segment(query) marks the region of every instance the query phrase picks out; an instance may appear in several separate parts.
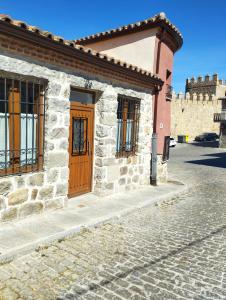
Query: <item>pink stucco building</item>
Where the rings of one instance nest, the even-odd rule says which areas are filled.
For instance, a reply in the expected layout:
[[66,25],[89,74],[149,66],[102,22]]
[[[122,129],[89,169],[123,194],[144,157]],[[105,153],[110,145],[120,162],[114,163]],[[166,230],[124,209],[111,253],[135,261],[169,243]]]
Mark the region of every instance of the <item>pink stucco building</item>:
[[181,33],[177,29],[166,17],[164,13],[161,13],[153,18],[97,34],[74,41],[78,44],[92,49],[141,68],[159,76],[164,82],[161,92],[156,91],[153,103],[153,132],[157,134],[158,138],[157,153],[162,156],[164,153],[166,139],[170,134],[170,123],[171,93],[172,89],[171,86],[174,54],[182,45],[183,41]]

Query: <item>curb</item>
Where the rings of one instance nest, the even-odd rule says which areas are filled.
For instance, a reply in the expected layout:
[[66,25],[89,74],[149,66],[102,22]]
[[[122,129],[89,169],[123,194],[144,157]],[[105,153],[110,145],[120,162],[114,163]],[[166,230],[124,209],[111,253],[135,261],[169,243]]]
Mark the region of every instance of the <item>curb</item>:
[[164,203],[179,195],[180,195],[188,190],[188,186],[182,182],[174,181],[174,184],[181,185],[181,189],[180,189],[175,192],[171,192],[166,195],[163,195],[153,201],[147,200],[139,204],[129,208],[124,209],[120,212],[115,213],[110,215],[106,215],[91,222],[84,225],[77,225],[71,228],[40,239],[32,243],[26,244],[21,247],[18,247],[12,250],[7,253],[0,255],[0,264],[8,263],[19,257],[24,256],[28,254],[33,251],[38,251],[39,249],[48,247],[54,242],[66,239],[71,237],[83,230],[88,230],[105,224],[110,222],[117,221],[121,218],[128,215],[137,210],[142,209],[148,207],[160,207]]

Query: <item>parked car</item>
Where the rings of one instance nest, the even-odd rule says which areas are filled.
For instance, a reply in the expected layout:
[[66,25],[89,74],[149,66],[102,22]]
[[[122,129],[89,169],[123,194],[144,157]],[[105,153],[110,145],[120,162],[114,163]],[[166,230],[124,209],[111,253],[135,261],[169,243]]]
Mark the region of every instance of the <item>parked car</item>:
[[177,143],[173,137],[170,137],[170,145],[168,146],[172,147],[175,147]]
[[195,141],[215,141],[220,138],[219,137],[216,133],[215,133],[204,133],[195,137]]

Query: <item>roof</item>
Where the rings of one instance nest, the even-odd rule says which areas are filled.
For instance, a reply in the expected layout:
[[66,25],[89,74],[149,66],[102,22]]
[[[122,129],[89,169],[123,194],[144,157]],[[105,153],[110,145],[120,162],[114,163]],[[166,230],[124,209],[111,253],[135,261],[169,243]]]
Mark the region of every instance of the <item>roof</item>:
[[153,17],[148,19],[127,25],[119,27],[119,28],[109,30],[75,40],[75,43],[78,44],[84,45],[95,42],[115,37],[121,35],[125,34],[139,31],[151,28],[162,27],[166,29],[172,36],[177,44],[177,50],[181,47],[183,43],[183,39],[182,35],[178,29],[174,26],[166,16],[165,13],[161,12]]
[[156,75],[146,70],[140,68],[136,66],[119,60],[88,48],[76,44],[72,41],[66,40],[59,36],[57,36],[50,32],[42,30],[35,26],[29,25],[23,21],[19,20],[14,20],[9,16],[5,14],[0,14],[0,30],[1,28],[1,24],[9,24],[24,31],[31,33],[35,36],[40,36],[45,39],[64,46],[68,47],[73,50],[84,54],[90,57],[94,57],[99,60],[122,68],[133,72],[142,76],[154,79],[155,82],[158,81],[158,84],[162,85],[162,80]]

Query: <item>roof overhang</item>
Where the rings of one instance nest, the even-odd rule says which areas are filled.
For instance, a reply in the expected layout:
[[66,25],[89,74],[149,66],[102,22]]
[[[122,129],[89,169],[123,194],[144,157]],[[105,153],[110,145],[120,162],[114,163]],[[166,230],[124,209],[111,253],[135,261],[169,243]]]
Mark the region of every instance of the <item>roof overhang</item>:
[[147,85],[152,89],[156,90],[160,90],[164,82],[157,76],[147,71],[112,58],[105,55],[75,44],[74,42],[68,41],[58,37],[48,32],[39,30],[37,27],[30,26],[23,22],[15,21],[7,17],[7,18],[2,19],[0,15],[0,34],[2,34],[31,42],[31,43],[56,51],[74,58],[87,64],[91,64],[100,68],[114,72],[120,77],[120,75],[125,77],[127,76],[132,79],[139,83],[140,82]]
[[183,39],[182,35],[179,31],[166,17],[164,13],[160,13],[160,14],[151,18],[137,23],[131,24],[114,29],[104,32],[99,33],[73,41],[77,44],[84,45],[84,46],[101,41],[134,33],[139,32],[145,30],[157,28],[163,29],[168,35],[168,39],[163,40],[168,44],[170,41],[170,46],[174,52],[175,52],[181,48],[183,44]]

